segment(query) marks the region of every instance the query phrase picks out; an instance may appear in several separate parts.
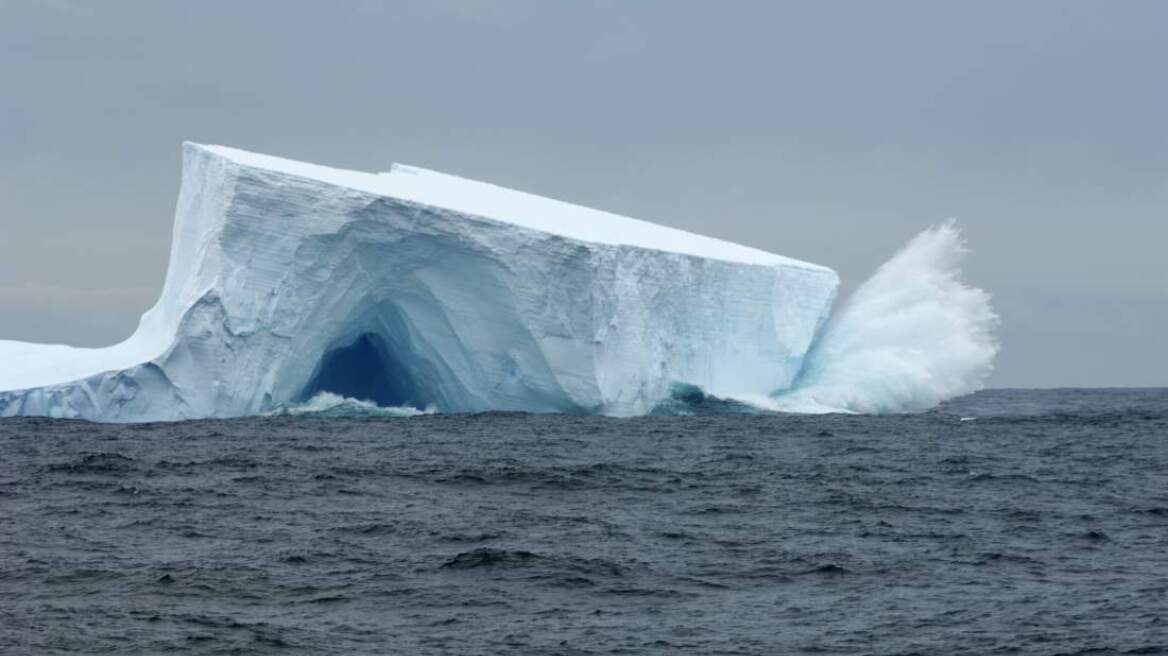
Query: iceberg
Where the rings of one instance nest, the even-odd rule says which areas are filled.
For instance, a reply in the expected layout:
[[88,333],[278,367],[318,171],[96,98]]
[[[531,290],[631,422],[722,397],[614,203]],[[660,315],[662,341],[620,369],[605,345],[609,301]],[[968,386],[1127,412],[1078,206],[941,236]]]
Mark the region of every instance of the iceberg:
[[826,267],[697,234],[411,166],[395,165],[382,174],[343,170],[216,146],[186,143],[168,271],[159,301],[143,315],[135,334],[115,346],[93,349],[0,340],[0,416],[44,416],[134,422],[257,415],[328,394],[396,407],[458,412],[505,410],[630,416],[649,412],[680,382],[726,398],[771,395],[792,388],[810,348],[826,322],[840,279]]

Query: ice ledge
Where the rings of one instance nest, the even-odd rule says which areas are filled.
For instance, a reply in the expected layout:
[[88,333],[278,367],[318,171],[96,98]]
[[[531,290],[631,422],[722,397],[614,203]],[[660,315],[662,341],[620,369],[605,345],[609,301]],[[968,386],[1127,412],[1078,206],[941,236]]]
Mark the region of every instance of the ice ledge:
[[377,173],[341,169],[251,152],[230,147],[186,142],[184,148],[201,150],[239,165],[322,182],[329,184],[502,222],[585,242],[659,250],[738,263],[832,271],[826,267],[754,248],[645,221],[409,165],[393,164],[389,171]]

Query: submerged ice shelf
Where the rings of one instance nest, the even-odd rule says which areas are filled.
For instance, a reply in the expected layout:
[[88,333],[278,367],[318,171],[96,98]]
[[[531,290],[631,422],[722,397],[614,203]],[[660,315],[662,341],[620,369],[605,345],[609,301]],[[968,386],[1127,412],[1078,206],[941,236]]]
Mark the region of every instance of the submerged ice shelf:
[[0,416],[35,415],[113,421],[142,421],[254,415],[329,392],[391,406],[435,407],[442,411],[517,410],[635,415],[649,411],[680,381],[725,396],[769,395],[790,388],[817,333],[826,320],[839,282],[833,270],[721,240],[418,168],[398,165],[383,174],[347,171],[220,147],[187,143],[183,150],[183,174],[167,275],[161,297],[129,339],[109,348],[89,349],[0,341]]

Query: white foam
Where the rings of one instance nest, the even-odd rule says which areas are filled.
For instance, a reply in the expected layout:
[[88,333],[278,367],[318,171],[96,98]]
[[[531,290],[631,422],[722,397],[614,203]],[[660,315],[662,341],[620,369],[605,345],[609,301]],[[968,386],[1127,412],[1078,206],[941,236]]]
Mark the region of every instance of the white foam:
[[286,406],[268,413],[272,416],[308,416],[331,417],[412,417],[436,413],[436,407],[430,406],[423,410],[409,406],[380,406],[370,401],[345,397],[329,392],[320,392],[302,404]]
[[923,231],[868,279],[833,317],[807,358],[805,366],[791,392],[770,400],[753,399],[753,403],[767,409],[794,412],[835,412],[890,413],[919,411],[936,406],[939,402],[981,389],[992,368],[998,348],[995,332],[998,320],[990,305],[990,294],[961,282],[960,262],[966,250],[957,226],[952,221]]

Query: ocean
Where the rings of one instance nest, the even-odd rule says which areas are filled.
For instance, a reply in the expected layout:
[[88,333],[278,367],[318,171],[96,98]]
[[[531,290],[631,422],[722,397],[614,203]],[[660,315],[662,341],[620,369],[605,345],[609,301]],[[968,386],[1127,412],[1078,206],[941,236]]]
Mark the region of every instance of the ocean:
[[0,646],[2,654],[997,654],[1139,654],[1168,652],[1168,389],[1143,390],[989,390],[920,414],[882,416],[757,414],[696,399],[673,415],[627,419],[521,414],[318,417],[306,415],[124,426],[37,418],[0,420]]

